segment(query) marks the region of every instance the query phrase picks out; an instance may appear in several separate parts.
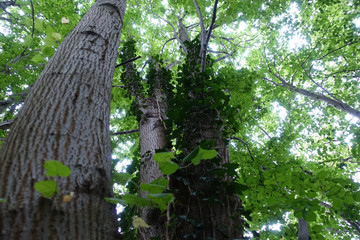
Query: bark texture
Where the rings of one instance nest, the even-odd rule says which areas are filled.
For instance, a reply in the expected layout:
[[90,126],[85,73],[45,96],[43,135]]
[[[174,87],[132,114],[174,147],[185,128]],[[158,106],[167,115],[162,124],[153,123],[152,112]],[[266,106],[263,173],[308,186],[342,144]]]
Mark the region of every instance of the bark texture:
[[[126,4],[126,0],[98,0],[71,33],[67,36],[46,67],[32,88],[9,132],[0,152],[0,197],[7,199],[6,203],[0,205],[0,239],[37,239],[115,239],[117,235],[116,215],[113,206],[105,202],[104,197],[111,196],[112,190],[110,185],[111,175],[111,156],[109,124],[110,97],[119,41]],[[57,160],[70,167],[72,171],[69,177],[56,179],[60,192],[51,199],[44,198],[34,188],[34,183],[45,179],[43,165],[46,160]],[[68,203],[62,201],[62,196],[74,192],[74,198]]]
[[[146,106],[141,108],[142,112],[142,116],[139,124],[141,157],[140,174],[140,183],[150,183],[156,179],[163,176],[162,172],[161,172],[157,163],[153,159],[156,150],[164,148],[166,144],[166,138],[164,124],[161,116],[164,109],[164,104],[162,103],[160,91],[155,90],[155,97],[147,98],[145,102]],[[166,218],[158,208],[144,207],[140,209],[140,215],[152,228],[140,228],[138,234],[138,239],[144,240],[148,240],[156,238],[159,239],[165,239],[165,226]],[[146,193],[140,191],[139,194],[141,197],[145,197]]]
[[[242,228],[243,223],[240,217],[241,202],[236,194],[229,193],[226,187],[231,182],[231,178],[227,176],[216,176],[216,170],[221,169],[223,164],[230,163],[229,153],[226,145],[222,139],[222,133],[212,122],[212,117],[207,114],[208,109],[201,109],[203,110],[194,111],[185,123],[187,131],[184,132],[184,139],[188,144],[188,148],[184,149],[184,153],[188,154],[204,140],[216,140],[215,148],[218,153],[219,164],[209,161],[203,161],[198,165],[188,167],[171,175],[171,180],[170,187],[175,196],[175,203],[173,207],[173,211],[176,217],[174,222],[175,226],[172,230],[173,235],[170,239],[214,239],[219,240],[224,239],[240,239],[243,237]],[[203,121],[195,121],[200,118]]]
[[[152,66],[151,68],[152,74],[151,78],[152,85],[149,91],[149,96],[145,97],[142,92],[142,87],[135,68],[132,62],[125,65],[126,74],[125,76],[126,80],[132,79],[131,81],[127,81],[126,86],[131,95],[135,97],[136,106],[140,113],[141,114],[139,123],[140,143],[141,164],[140,165],[140,183],[150,183],[156,179],[163,176],[158,165],[153,159],[156,150],[163,149],[166,145],[166,141],[165,124],[163,120],[166,118],[165,113],[166,109],[166,105],[165,101],[166,97],[162,89],[162,82],[165,82],[160,73],[160,68],[154,60],[150,60]],[[138,232],[138,239],[144,240],[157,239],[165,239],[166,231],[165,225],[166,221],[166,217],[161,212],[158,208],[144,207],[139,209],[139,214],[144,221],[152,227],[148,228],[140,228]],[[146,197],[147,193],[139,191],[139,196]]]

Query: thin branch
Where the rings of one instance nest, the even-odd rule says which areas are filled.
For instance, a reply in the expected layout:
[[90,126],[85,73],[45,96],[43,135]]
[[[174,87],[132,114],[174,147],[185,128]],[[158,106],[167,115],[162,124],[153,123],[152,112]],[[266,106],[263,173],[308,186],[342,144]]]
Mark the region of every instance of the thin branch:
[[174,40],[176,40],[175,36],[174,38],[172,38],[166,41],[163,45],[162,49],[160,53],[162,55],[163,54],[163,50],[164,50],[166,44],[171,41]]
[[224,59],[231,56],[235,53],[236,49],[236,47],[235,47],[232,52],[229,53],[221,57],[220,57],[213,62],[215,63]]
[[165,19],[161,17],[157,14],[151,10],[149,10],[151,13],[160,19],[161,19],[171,26],[172,27],[175,38],[178,40],[183,49],[186,55],[188,53],[187,49],[183,42],[181,41],[180,37],[179,37],[175,27],[170,22]]
[[206,59],[206,53],[208,45],[213,27],[216,19],[216,15],[217,9],[218,0],[215,0],[214,7],[213,6],[213,11],[212,20],[206,37],[203,50],[202,51],[203,57],[202,55],[201,61],[202,59],[201,68],[201,72],[203,72],[205,71]]
[[315,60],[316,61],[322,60],[324,58],[332,53],[333,53],[341,49],[351,45],[354,44],[359,43],[359,41],[354,41],[356,42],[350,42],[342,46],[327,53],[321,57]]
[[12,23],[12,19],[1,17],[0,16],[0,20],[8,21],[8,22]]
[[271,137],[261,126],[257,125],[258,129],[259,127],[261,131],[270,139],[271,139]]
[[15,120],[10,120],[6,121],[0,122],[0,129],[3,130],[9,129],[14,121]]
[[[310,70],[308,73],[306,70],[303,65],[304,64],[300,64],[302,68],[305,73],[305,74],[316,86],[320,88],[326,93],[330,96],[337,101],[341,101],[338,99],[326,89],[320,84],[315,81],[310,74]],[[296,57],[299,62],[299,59],[297,57],[296,55]]]
[[333,99],[323,95],[324,94],[319,94],[303,89],[297,87],[289,83],[283,79],[280,75],[280,73],[277,74],[273,72],[269,65],[268,60],[264,51],[266,63],[267,64],[269,73],[270,73],[278,79],[279,79],[281,83],[277,83],[267,78],[261,78],[272,83],[276,85],[277,86],[281,86],[286,88],[290,90],[311,98],[315,100],[319,100],[324,102],[334,107],[351,115],[352,115],[357,118],[360,119],[360,111],[357,110],[353,108],[347,104],[337,99]]
[[32,0],[30,0],[31,7],[32,11],[32,16],[33,24],[32,29],[33,27],[32,32],[32,36],[31,34],[32,38],[34,36],[35,26],[35,17],[34,8]]
[[121,63],[115,66],[115,68],[119,67],[126,64],[130,62],[132,62],[140,58],[141,58],[141,56],[137,56],[137,57],[131,59]]
[[325,96],[324,95],[315,93],[304,89],[298,88],[293,85],[288,83],[280,77],[280,79],[281,83],[275,83],[275,82],[271,80],[266,78],[261,78],[272,83],[276,84],[277,86],[281,86],[286,88],[290,90],[301,94],[302,95],[306,96],[314,100],[319,100],[324,102],[336,108],[353,116],[359,119],[360,119],[360,111],[357,110],[353,108],[347,104],[341,101],[338,101]]
[[237,137],[231,137],[231,139],[237,140],[241,142],[241,144],[242,142],[244,146],[245,145],[247,149],[252,160],[253,162],[254,160],[254,159],[252,155],[251,151],[247,143],[241,139]]
[[201,29],[201,34],[200,38],[201,46],[201,53],[203,50],[203,45],[205,41],[205,32],[206,34],[205,29],[203,19],[200,8],[196,0],[193,0],[193,2],[194,4],[198,15],[200,27]]
[[135,129],[133,130],[124,131],[120,132],[113,133],[110,135],[114,136],[121,135],[130,134],[134,133],[139,132],[139,129]]

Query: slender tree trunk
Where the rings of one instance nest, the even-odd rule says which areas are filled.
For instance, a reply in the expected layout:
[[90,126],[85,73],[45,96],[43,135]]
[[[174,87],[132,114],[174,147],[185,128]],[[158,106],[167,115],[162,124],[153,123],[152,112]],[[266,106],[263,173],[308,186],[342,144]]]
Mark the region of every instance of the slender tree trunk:
[[[142,115],[141,120],[139,124],[140,136],[141,162],[140,169],[140,183],[150,183],[156,179],[163,176],[162,172],[161,172],[157,163],[153,159],[156,150],[164,148],[166,144],[165,126],[162,120],[163,113],[165,112],[165,105],[162,100],[160,89],[156,88],[153,97],[148,98],[144,101],[146,106],[141,107]],[[144,240],[148,240],[156,238],[160,239],[165,239],[165,226],[166,218],[158,208],[145,207],[140,209],[140,216],[152,227],[148,228],[140,228],[139,230],[138,239]],[[147,194],[141,191],[139,193],[140,197],[145,197]]]
[[[126,87],[135,98],[137,108],[141,114],[139,125],[141,162],[140,167],[140,183],[150,183],[156,179],[163,176],[158,165],[153,159],[156,150],[163,149],[166,145],[166,138],[164,118],[165,118],[166,105],[165,101],[166,97],[162,91],[163,83],[169,80],[165,79],[161,79],[160,68],[154,60],[151,60],[152,81],[152,85],[149,91],[150,96],[144,97],[141,84],[138,82],[141,80],[137,77],[137,73],[133,63],[132,62],[125,65],[126,72],[125,75],[126,80],[125,81]],[[166,218],[158,208],[144,207],[139,209],[139,215],[145,222],[151,226],[150,228],[140,228],[138,234],[138,239],[145,240],[156,239],[165,239],[166,227],[165,229]],[[146,193],[139,190],[139,196],[146,197]],[[128,56],[126,57],[130,58],[133,56]]]
[[[104,197],[111,196],[112,192],[110,184],[111,176],[111,156],[109,122],[110,99],[113,76],[126,0],[98,0],[71,33],[67,36],[46,67],[32,88],[9,132],[0,152],[0,197],[5,198],[7,202],[0,205],[0,239],[115,239],[117,232],[116,216],[113,206],[105,202]],[[56,178],[60,192],[51,199],[43,198],[34,188],[34,183],[45,179],[43,165],[46,160],[57,160],[70,167],[72,172],[68,178]],[[62,196],[74,192],[74,198],[68,203],[62,201]]]

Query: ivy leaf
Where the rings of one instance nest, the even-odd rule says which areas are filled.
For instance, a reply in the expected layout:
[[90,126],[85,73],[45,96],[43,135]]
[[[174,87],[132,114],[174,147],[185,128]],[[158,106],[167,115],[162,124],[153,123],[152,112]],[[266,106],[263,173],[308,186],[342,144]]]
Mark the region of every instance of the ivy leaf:
[[158,206],[161,211],[165,211],[167,208],[168,204],[169,204],[175,200],[173,194],[169,193],[163,193],[159,194],[148,194],[149,199]]
[[175,172],[176,172],[179,167],[179,165],[170,160],[176,158],[172,152],[162,152],[160,153],[156,153],[153,158],[159,165],[159,167],[162,173],[165,174],[169,175]]
[[211,159],[217,156],[217,152],[214,150],[210,150],[204,149],[200,146],[199,146],[195,149],[188,155],[184,158],[184,161],[187,162],[191,161],[194,165],[199,165],[201,160],[206,160]]
[[45,181],[40,181],[35,183],[34,188],[39,192],[40,192],[43,197],[50,198],[52,197],[54,193],[58,193],[59,192],[56,181],[50,180],[43,180]]
[[163,192],[167,187],[169,183],[170,182],[166,179],[161,177],[159,178],[154,180],[153,182],[149,183],[141,183],[140,187],[142,191],[146,192],[146,191],[152,194],[158,194]]
[[161,185],[153,184],[141,183],[140,185],[140,189],[145,192],[147,191],[148,192],[152,194],[158,194],[163,192],[163,191],[167,188]]
[[132,175],[128,173],[119,172],[121,173],[119,173],[115,171],[113,174],[113,178],[116,183],[121,185],[125,185],[132,177]]
[[117,204],[119,203],[123,205],[127,204],[125,202],[125,201],[119,198],[105,198],[105,202],[106,201],[112,204]]
[[124,194],[126,195],[122,195],[121,198],[124,202],[124,203],[129,205],[131,206],[135,205],[139,207],[149,206],[150,204],[149,200],[148,200],[144,198],[138,197],[137,195],[131,194]]
[[47,171],[45,175],[53,177],[56,176],[68,177],[69,176],[71,172],[70,168],[58,161],[54,160],[49,160],[44,163],[44,167]]
[[133,223],[132,223],[135,229],[136,228],[145,227],[145,228],[149,228],[152,226],[150,226],[141,218],[137,216],[133,216]]

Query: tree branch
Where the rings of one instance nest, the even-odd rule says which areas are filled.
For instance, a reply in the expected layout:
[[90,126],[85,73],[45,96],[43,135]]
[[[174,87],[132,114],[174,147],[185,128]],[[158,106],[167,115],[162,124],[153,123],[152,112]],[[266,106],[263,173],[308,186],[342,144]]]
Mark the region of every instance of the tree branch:
[[253,162],[254,160],[254,159],[252,155],[251,151],[247,143],[241,139],[237,137],[231,137],[231,139],[238,140],[239,141],[244,145],[245,145],[249,153],[250,157],[252,160]]
[[213,28],[216,18],[216,16],[218,0],[215,0],[214,6],[213,9],[212,20],[205,39],[204,48],[202,52],[203,56],[202,55],[201,72],[203,72],[205,71],[206,59],[206,54],[208,45]]
[[0,129],[3,130],[9,129],[14,121],[15,120],[10,120],[6,121],[0,122]]
[[141,56],[137,56],[137,57],[130,59],[115,66],[115,68],[119,67],[126,64],[130,62],[132,62],[140,58],[141,58]]
[[133,130],[124,131],[120,132],[116,132],[111,134],[113,136],[121,135],[130,134],[134,133],[139,132],[139,129],[135,129]]

